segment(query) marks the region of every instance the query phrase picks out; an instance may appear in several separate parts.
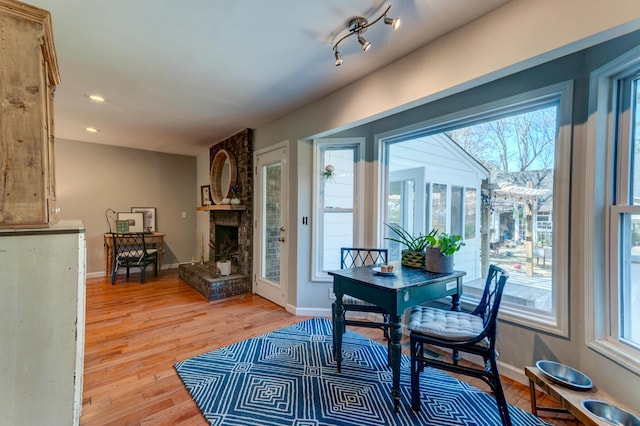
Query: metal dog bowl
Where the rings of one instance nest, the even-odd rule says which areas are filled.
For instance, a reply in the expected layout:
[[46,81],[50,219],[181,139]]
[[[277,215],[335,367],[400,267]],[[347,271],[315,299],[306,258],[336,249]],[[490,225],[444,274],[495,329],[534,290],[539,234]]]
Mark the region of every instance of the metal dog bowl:
[[583,391],[590,390],[593,386],[592,380],[587,376],[579,371],[560,363],[546,360],[540,360],[536,362],[536,367],[546,376],[553,381],[570,389]]
[[599,400],[583,400],[581,403],[584,408],[591,413],[603,420],[614,425],[627,426],[640,426],[640,418],[637,416],[622,409]]

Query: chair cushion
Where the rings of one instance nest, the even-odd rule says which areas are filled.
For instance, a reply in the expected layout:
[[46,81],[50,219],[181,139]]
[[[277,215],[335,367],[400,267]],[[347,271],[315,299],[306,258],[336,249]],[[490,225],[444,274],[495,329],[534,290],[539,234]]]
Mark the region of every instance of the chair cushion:
[[[141,248],[137,250],[132,250],[120,252],[117,256],[118,260],[127,259],[136,259],[136,258],[141,260],[144,256],[144,252]],[[157,249],[150,249],[146,251],[148,255],[151,255],[157,252]]]
[[[482,318],[465,312],[452,311],[428,307],[419,306],[414,308],[411,313],[408,328],[413,332],[441,339],[455,341],[464,341],[475,337],[482,332],[484,326]],[[490,344],[486,338],[477,344],[486,348]]]
[[142,250],[129,250],[127,251],[123,251],[119,253],[118,253],[117,257],[120,259],[121,258],[135,258],[140,257],[144,254]]

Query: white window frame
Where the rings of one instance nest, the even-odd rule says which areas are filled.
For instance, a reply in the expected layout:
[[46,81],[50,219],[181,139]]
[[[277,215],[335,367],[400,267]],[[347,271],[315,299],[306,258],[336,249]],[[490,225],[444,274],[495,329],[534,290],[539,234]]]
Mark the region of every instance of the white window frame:
[[[585,339],[590,348],[637,374],[640,373],[640,350],[624,343],[618,335],[619,323],[619,229],[622,215],[628,213],[640,214],[640,206],[621,204],[615,198],[617,179],[620,164],[629,160],[628,151],[625,157],[616,159],[615,152],[619,142],[617,138],[617,126],[623,126],[625,117],[618,117],[618,92],[620,81],[640,72],[640,48],[635,48],[591,73],[590,83],[589,116],[587,131],[586,162],[586,183],[585,194],[594,194],[593,198],[587,196],[584,202],[585,212],[594,212],[585,216],[585,259],[584,263],[585,293]],[[628,180],[620,182],[619,192],[627,190]],[[604,189],[595,182],[606,182]]]
[[[503,302],[499,316],[501,320],[521,325],[566,338],[569,336],[569,300],[568,296],[569,278],[569,219],[572,124],[573,81],[566,81],[538,89],[409,126],[375,135],[377,159],[379,159],[378,182],[381,194],[386,194],[384,183],[386,167],[383,163],[385,140],[421,133],[437,134],[452,128],[470,125],[516,112],[520,107],[524,111],[528,105],[534,105],[548,99],[559,98],[558,115],[558,131],[555,152],[553,218],[554,227],[553,274],[553,309],[549,312],[509,304]],[[468,307],[474,306],[477,302],[462,295],[462,304]],[[384,206],[380,205],[382,198],[378,200],[378,216],[384,218]]]
[[364,222],[363,199],[365,179],[365,138],[344,138],[314,139],[313,144],[313,180],[312,185],[313,195],[313,209],[316,220],[312,220],[312,242],[311,253],[312,257],[310,279],[311,281],[326,282],[332,282],[332,277],[322,270],[322,256],[324,244],[322,219],[323,211],[322,189],[323,175],[325,165],[320,163],[322,159],[321,150],[327,148],[351,148],[355,150],[354,179],[355,186],[354,193],[353,218],[354,222],[354,247],[363,244],[364,234]]

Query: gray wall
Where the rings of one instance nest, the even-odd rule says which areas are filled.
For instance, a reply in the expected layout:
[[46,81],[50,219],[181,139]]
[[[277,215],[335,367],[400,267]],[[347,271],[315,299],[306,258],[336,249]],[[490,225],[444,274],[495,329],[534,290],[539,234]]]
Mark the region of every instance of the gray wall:
[[[59,139],[56,142],[56,172],[58,205],[61,209],[61,219],[81,219],[86,227],[87,250],[87,273],[95,275],[105,272],[105,262],[103,242],[103,234],[109,230],[105,215],[106,209],[129,212],[131,207],[156,207],[157,232],[166,233],[163,263],[165,267],[188,261],[199,254],[195,252],[196,242],[196,207],[199,203],[196,189],[196,157],[161,153]],[[182,212],[186,212],[186,218],[182,218]]]

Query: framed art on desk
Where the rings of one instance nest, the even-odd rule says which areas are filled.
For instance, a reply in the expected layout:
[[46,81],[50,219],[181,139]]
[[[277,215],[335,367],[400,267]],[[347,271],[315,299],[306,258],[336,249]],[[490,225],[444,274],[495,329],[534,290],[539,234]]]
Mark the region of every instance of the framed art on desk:
[[143,213],[117,212],[117,221],[127,221],[129,226],[128,232],[143,232],[144,230],[143,225],[144,221],[143,217]]
[[156,225],[157,222],[156,217],[156,207],[131,207],[131,213],[143,213],[143,228],[144,232],[148,232],[152,233],[156,231],[157,226]]

